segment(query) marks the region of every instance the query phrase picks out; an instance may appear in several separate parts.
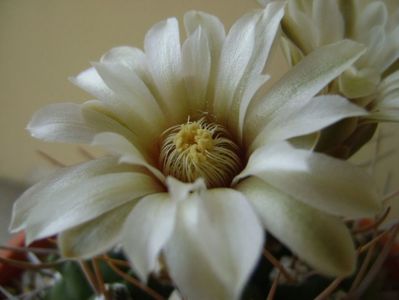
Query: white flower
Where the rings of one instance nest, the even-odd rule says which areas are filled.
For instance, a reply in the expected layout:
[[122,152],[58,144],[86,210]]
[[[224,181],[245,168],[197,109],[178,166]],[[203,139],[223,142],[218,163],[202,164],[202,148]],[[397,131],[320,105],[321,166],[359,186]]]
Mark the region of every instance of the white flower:
[[184,22],[188,36],[181,47],[177,19],[171,18],[152,27],[145,37],[144,51],[128,47],[114,48],[92,67],[71,80],[97,98],[81,105],[70,103],[49,105],[35,114],[28,127],[33,136],[51,141],[95,144],[104,146],[119,155],[119,159],[107,157],[64,169],[26,191],[15,203],[11,230],[26,229],[27,242],[59,233],[58,243],[63,254],[68,257],[89,257],[104,252],[120,241],[138,275],[144,280],[156,269],[158,257],[162,252],[169,272],[182,295],[189,299],[237,299],[259,258],[264,239],[262,225],[317,270],[327,275],[346,275],[354,271],[355,253],[351,235],[340,217],[353,218],[372,215],[379,207],[373,181],[358,168],[324,155],[295,148],[285,140],[317,131],[345,117],[364,115],[365,111],[336,96],[314,97],[325,85],[352,64],[364,51],[357,43],[345,41],[317,50],[296,66],[264,97],[254,96],[268,78],[262,72],[283,14],[283,4],[276,2],[260,10],[245,15],[237,21],[226,35],[224,28],[216,17],[200,12],[190,12],[185,15]]
[[[287,7],[287,12],[283,22],[283,28],[289,40],[284,40],[283,44],[289,58],[290,63],[294,64],[305,55],[322,46],[349,38],[367,46],[367,51],[354,65],[340,76],[337,81],[339,92],[349,98],[359,98],[374,95],[381,80],[384,76],[384,72],[395,63],[399,57],[399,2],[387,0],[350,0],[346,1],[330,0],[289,0]],[[364,98],[359,104],[366,105]],[[398,121],[398,113],[394,119]]]

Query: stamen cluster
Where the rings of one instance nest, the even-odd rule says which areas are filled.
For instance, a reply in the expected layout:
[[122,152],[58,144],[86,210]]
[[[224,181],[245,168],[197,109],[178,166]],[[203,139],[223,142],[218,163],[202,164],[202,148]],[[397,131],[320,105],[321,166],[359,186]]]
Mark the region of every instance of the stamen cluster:
[[193,182],[198,178],[202,177],[209,187],[229,186],[232,179],[241,169],[241,161],[239,155],[239,148],[231,139],[229,134],[225,128],[218,124],[208,122],[203,118],[198,121],[189,121],[184,124],[175,125],[167,130],[162,134],[162,138],[160,158],[160,164],[165,175],[174,177],[186,182]]

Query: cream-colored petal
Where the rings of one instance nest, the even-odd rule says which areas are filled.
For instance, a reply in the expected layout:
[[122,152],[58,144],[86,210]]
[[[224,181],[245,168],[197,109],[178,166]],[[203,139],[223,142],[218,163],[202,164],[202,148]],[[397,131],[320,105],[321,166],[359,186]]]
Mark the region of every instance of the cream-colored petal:
[[181,58],[181,49],[178,24],[176,18],[170,18],[155,25],[147,32],[144,43],[145,54],[149,62],[149,67],[150,71],[161,97],[158,101],[164,113],[176,123],[181,122],[187,118],[188,106],[183,84]]
[[294,137],[316,132],[347,117],[366,116],[367,112],[362,108],[355,105],[340,96],[328,95],[313,98],[301,108],[292,111],[288,110],[274,115],[272,120],[267,124],[254,141],[250,150],[255,149],[272,142],[286,140]]
[[194,117],[201,116],[201,113],[207,111],[207,100],[208,84],[211,68],[211,55],[206,34],[200,26],[196,31],[190,35],[188,39],[184,43],[182,49],[183,75],[190,106],[190,115]]
[[94,145],[103,147],[121,156],[120,157],[119,162],[123,163],[127,163],[146,167],[150,172],[162,182],[165,183],[165,176],[158,170],[156,166],[159,161],[155,160],[148,162],[140,151],[131,143],[124,137],[116,133],[109,132],[105,132],[96,135],[93,140],[92,144]]
[[385,4],[381,1],[372,1],[358,14],[357,25],[356,29],[359,36],[365,36],[368,30],[375,27],[379,26],[383,27],[387,24],[388,18],[388,12]]
[[285,3],[283,2],[276,2],[267,5],[264,10],[262,15],[255,28],[255,42],[250,62],[247,66],[244,74],[239,83],[235,92],[231,108],[231,114],[229,114],[228,125],[234,133],[236,132],[239,140],[241,143],[245,116],[250,102],[252,98],[261,86],[270,78],[269,75],[261,75],[276,37],[279,27],[280,22],[283,16]]
[[384,56],[384,50],[387,41],[385,29],[380,26],[369,29],[369,32],[365,39],[360,39],[361,42],[366,45],[368,50],[363,57],[360,58],[358,62],[355,63],[356,67],[361,68],[366,68],[369,66],[376,69],[377,71],[382,73],[383,69],[382,71],[379,67],[380,56]]
[[121,241],[122,229],[128,215],[136,204],[137,199],[126,204],[111,210],[100,216],[90,221],[77,226],[63,232],[58,236],[58,246],[63,257],[87,259],[106,252]]
[[385,78],[384,79],[380,84],[378,87],[378,92],[380,97],[383,98],[388,94],[395,90],[399,90],[399,70],[395,72],[394,72]]
[[221,21],[216,17],[212,15],[202,12],[196,11],[188,11],[184,16],[184,23],[187,34],[189,36],[192,34],[200,27],[207,38],[209,50],[211,57],[211,68],[209,77],[209,81],[207,94],[206,98],[208,99],[208,107],[205,111],[209,111],[210,105],[214,96],[214,92],[215,88],[217,72],[217,67],[219,63],[221,50],[225,37],[225,30],[223,25]]
[[[251,100],[263,85],[270,79],[270,75],[257,75],[259,76],[254,76],[250,79],[248,81],[246,85],[245,90],[242,95],[240,101],[235,102],[232,107],[239,105],[239,108],[233,108],[233,111],[239,111],[238,118],[238,124],[235,120],[231,125],[232,128],[237,128],[234,130],[238,132],[236,134],[239,142],[242,142],[243,137],[244,125],[245,118],[246,112]],[[229,119],[233,120],[234,118]]]
[[72,143],[90,143],[93,137],[96,133],[95,129],[87,124],[84,119],[81,112],[81,107],[79,104],[71,103],[59,103],[57,104],[51,104],[37,111],[33,116],[27,127],[27,128],[33,137],[48,141]]
[[310,53],[314,49],[317,47],[317,32],[318,28],[314,24],[313,20],[310,18],[311,12],[302,11],[302,3],[299,1],[288,1],[285,16],[282,22],[282,27],[284,32],[295,44],[305,55]]
[[269,185],[259,179],[252,177],[245,180],[237,186],[237,189],[244,194],[254,207],[266,229],[289,248],[302,259],[308,263],[319,272],[325,275],[332,276],[345,276],[349,275],[354,271],[356,264],[356,255],[354,245],[349,231],[340,219],[326,214],[303,203],[289,196]]
[[300,49],[291,41],[285,37],[281,37],[281,46],[288,63],[288,65],[292,67],[293,66],[295,65],[304,58],[304,55]]
[[[380,70],[384,71],[394,63],[399,57],[399,24],[395,29],[388,33],[387,34],[386,44],[384,50],[384,55],[380,57],[378,64]],[[397,13],[398,15],[399,17],[399,13]]]
[[336,42],[340,40],[344,39],[345,30],[344,25],[344,20],[339,8],[339,3],[335,0],[313,0],[313,16],[314,23],[317,29],[317,45],[320,46],[325,45]]
[[378,213],[381,204],[379,199],[375,182],[364,170],[345,162],[323,154],[295,148],[286,143],[278,143],[257,149],[250,157],[247,165],[237,179],[252,175],[260,178],[277,189],[307,204],[330,214],[351,218],[370,217]]
[[175,222],[176,202],[171,200],[167,193],[158,193],[143,198],[136,206],[128,218],[124,226],[122,244],[125,251],[134,269],[137,273],[142,281],[146,281],[150,273],[155,269],[158,257],[163,247],[168,240],[173,230]]
[[292,68],[283,78],[272,87],[265,97],[256,98],[249,106],[244,125],[244,134],[247,144],[249,145],[273,117],[274,114],[283,113],[287,109],[293,111],[302,107],[326,85],[335,78],[353,63],[365,51],[364,47],[357,43],[347,40],[345,40],[331,45],[319,48],[306,57],[299,63]]
[[95,160],[74,166],[68,167],[58,170],[54,173],[33,186],[26,191],[15,201],[12,214],[12,219],[9,231],[16,232],[24,228],[29,215],[32,210],[48,193],[52,194],[56,194],[68,187],[78,184],[82,181],[86,180],[95,176],[99,176],[108,173],[120,172],[132,168],[117,163],[117,158],[113,157],[107,157]]
[[130,118],[137,122],[133,123],[128,123],[133,131],[139,131],[136,127],[138,122],[141,123],[148,128],[147,135],[149,130],[160,132],[165,125],[165,117],[156,100],[149,90],[145,83],[140,78],[136,73],[132,71],[127,67],[119,63],[96,63],[94,66],[99,74],[107,85],[107,86],[111,88],[129,108]]
[[138,125],[134,117],[137,115],[129,104],[130,101],[135,100],[131,98],[130,99],[117,94],[107,85],[98,73],[96,69],[93,67],[89,69],[82,72],[78,75],[70,80],[79,87],[96,97],[101,102],[104,107],[123,123],[125,127],[129,128],[129,130],[137,130]]
[[189,196],[191,194],[195,192],[198,192],[206,189],[206,185],[204,180],[202,178],[198,178],[194,183],[184,183],[178,180],[173,177],[169,176],[166,181],[169,193],[171,198],[174,201],[178,202],[186,200]]
[[110,63],[118,63],[124,65],[136,73],[142,80],[148,84],[151,84],[152,79],[148,69],[148,64],[144,52],[140,49],[132,47],[126,46],[116,47],[111,49],[101,57],[101,62]]
[[190,299],[238,299],[246,282],[253,270],[260,255],[263,244],[263,232],[259,222],[251,207],[243,195],[231,189],[212,189],[202,191],[197,194],[191,195],[187,200],[180,203],[174,232],[165,249],[166,261],[173,279],[184,296]]
[[[213,111],[218,122],[229,125],[233,131],[238,132],[238,123],[240,111],[240,104],[248,82],[253,76],[257,76],[261,73],[263,69],[278,28],[279,23],[283,15],[284,9],[284,2],[276,2],[267,5],[265,9],[246,14],[237,21],[231,28],[223,45],[218,71],[217,82]],[[246,112],[246,106],[242,113]],[[233,119],[229,122],[228,117]],[[227,115],[226,111],[231,111]]]
[[368,119],[373,120],[375,120],[381,122],[399,122],[399,107],[398,107],[394,109],[381,109],[375,112],[372,112],[368,117]]
[[388,94],[384,95],[386,96],[378,102],[375,108],[378,109],[395,109],[399,108],[399,85],[397,89],[392,91]]
[[364,69],[358,70],[353,67],[345,71],[338,79],[339,89],[342,94],[350,99],[364,97],[371,95],[376,91],[377,86],[380,81],[380,74],[374,69]]
[[82,105],[82,113],[86,123],[90,126],[96,129],[98,133],[105,132],[111,132],[116,133],[123,136],[139,150],[146,159],[150,160],[157,151],[157,146],[154,140],[150,140],[142,139],[129,129],[123,121],[124,120],[119,119],[117,115],[110,111],[107,106],[100,102],[95,100],[90,101],[86,102]]
[[52,235],[71,228],[93,219],[111,210],[132,200],[145,195],[162,191],[162,188],[157,180],[143,173],[135,172],[125,172],[100,175],[85,179],[73,185],[68,185],[61,189],[54,190],[51,186],[44,187],[41,192],[41,199],[30,211],[26,223],[26,241],[29,245],[31,241]]

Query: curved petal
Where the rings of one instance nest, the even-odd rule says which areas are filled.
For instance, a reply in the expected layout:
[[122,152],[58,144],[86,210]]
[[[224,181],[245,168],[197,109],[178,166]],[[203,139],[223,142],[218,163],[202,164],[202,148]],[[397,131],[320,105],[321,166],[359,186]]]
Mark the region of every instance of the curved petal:
[[71,103],[61,103],[57,104],[52,104],[45,107],[35,113],[28,125],[27,128],[33,137],[50,141],[73,143],[90,143],[96,131],[85,122],[81,112],[81,107],[79,104]]
[[191,195],[187,200],[180,203],[177,215],[175,230],[165,249],[166,261],[172,276],[175,282],[184,296],[190,299],[238,299],[246,282],[253,270],[260,255],[263,244],[263,232],[259,222],[251,207],[243,195],[231,189],[213,189],[209,190],[203,190],[197,194]]
[[155,179],[142,173],[125,172],[123,173],[117,173],[100,175],[85,179],[74,185],[65,186],[64,188],[55,190],[50,186],[44,187],[40,194],[43,197],[38,202],[30,211],[26,223],[27,244],[36,239],[46,237],[76,226],[93,219],[112,209],[144,195],[161,191],[163,189]]
[[313,0],[313,19],[314,19],[316,28],[318,28],[318,33],[319,33],[317,37],[318,41],[318,45],[326,45],[343,39],[345,33],[344,20],[339,8],[339,3],[335,0]]
[[378,92],[381,98],[385,98],[388,94],[395,90],[399,90],[399,70],[397,70],[385,78],[384,79],[380,84],[378,87]]
[[352,67],[345,71],[338,79],[339,88],[341,93],[346,97],[351,99],[369,96],[375,92],[376,88],[380,81],[380,74],[374,69],[369,69],[365,68],[360,70],[355,69],[357,68]]
[[132,124],[132,129],[138,131],[137,124],[140,122],[150,129],[157,128],[156,132],[162,131],[165,123],[165,118],[157,102],[146,85],[134,71],[119,63],[97,63],[93,64],[97,71],[104,81],[115,93],[121,97],[130,109],[129,111],[130,117],[136,122]]
[[167,193],[160,193],[144,197],[137,205],[129,216],[124,226],[122,245],[134,268],[142,281],[146,281],[150,273],[155,269],[157,260],[161,250],[171,235],[174,227],[175,220],[176,202],[171,200]]
[[[276,2],[267,5],[265,9],[244,15],[233,25],[228,34],[222,48],[218,72],[213,112],[220,123],[227,124],[226,112],[234,108],[231,122],[228,122],[233,126],[233,130],[238,131],[238,122],[240,111],[240,105],[247,83],[252,77],[260,74],[263,69],[275,36],[277,32],[278,26],[284,12],[284,2]],[[243,112],[245,114],[246,107]]]
[[272,187],[259,179],[253,177],[245,180],[237,186],[237,189],[242,192],[253,205],[261,219],[266,229],[287,246],[302,259],[308,263],[321,273],[331,276],[345,276],[349,275],[354,271],[356,263],[356,254],[353,242],[349,231],[344,224],[339,218],[333,217],[298,201]]
[[373,1],[366,5],[365,9],[363,9],[359,15],[356,26],[357,32],[360,36],[366,35],[368,30],[378,26],[385,27],[388,21],[388,13],[386,5],[383,1]]
[[[158,169],[148,162],[146,160],[137,148],[121,135],[115,133],[109,132],[105,132],[96,135],[93,140],[92,144],[94,145],[103,147],[120,155],[119,162],[123,163],[127,163],[146,167],[156,177],[162,182],[165,182],[165,177]],[[153,164],[158,163],[154,161]]]
[[136,48],[127,46],[116,47],[111,49],[101,57],[101,62],[110,63],[119,63],[124,65],[135,72],[146,84],[150,85],[152,80],[151,76],[149,72],[146,57],[144,53],[141,49]]
[[[288,1],[286,11],[284,18],[282,22],[282,27],[286,36],[292,41],[293,41],[298,48],[306,55],[310,53],[313,49],[317,47],[317,35],[318,27],[314,26],[314,21],[309,17],[312,13],[311,8],[312,1],[306,1],[306,3],[303,1]],[[304,3],[307,7],[304,7]]]
[[189,196],[191,194],[195,192],[198,192],[206,189],[206,185],[204,180],[202,178],[198,178],[194,183],[184,183],[174,178],[169,176],[166,180],[167,185],[169,194],[170,194],[171,199],[178,202],[186,200]]
[[30,212],[48,193],[55,194],[69,186],[73,186],[79,183],[95,176],[99,176],[108,173],[121,172],[128,169],[126,165],[118,165],[116,157],[108,157],[100,159],[94,160],[74,166],[61,169],[57,171],[47,178],[34,185],[26,191],[16,200],[14,204],[10,229],[11,232],[16,232],[24,228]]
[[110,99],[115,98],[114,94],[111,89],[107,86],[97,72],[93,66],[83,71],[76,76],[70,77],[69,80],[74,84],[85,91],[89,93],[100,100],[105,101],[110,101]]
[[131,201],[131,202],[111,210],[108,212],[92,220],[65,231],[59,234],[57,243],[62,255],[65,257],[87,259],[103,253],[107,251],[121,241],[121,234],[124,222],[136,203],[138,201]]
[[283,36],[280,40],[280,44],[285,57],[289,66],[291,67],[295,65],[303,59],[304,55],[300,49],[290,40],[287,38]]
[[259,148],[252,154],[246,167],[236,180],[251,175],[257,176],[277,189],[307,204],[330,214],[352,218],[373,216],[381,209],[375,181],[363,170],[346,162],[322,154],[294,148],[287,143],[279,143],[272,146]]
[[330,95],[313,97],[306,105],[296,110],[292,111],[287,114],[282,113],[275,115],[259,134],[253,143],[250,151],[271,142],[277,141],[281,141],[315,132],[348,117],[361,116],[367,115],[367,112],[362,108],[353,104],[340,96]]
[[206,111],[207,91],[208,84],[211,67],[211,57],[207,37],[200,26],[195,32],[190,35],[188,39],[184,43],[182,49],[183,73],[186,88],[188,92],[188,97],[190,101],[190,110],[193,115],[201,115],[201,112]]
[[[200,26],[207,38],[209,50],[211,57],[211,65],[207,95],[208,103],[214,97],[214,93],[216,81],[217,71],[217,67],[219,63],[220,53],[225,37],[225,30],[223,25],[220,20],[216,17],[212,15],[202,12],[196,11],[188,11],[184,16],[184,23],[186,31],[188,36],[192,35]],[[205,111],[209,111],[210,106],[209,105]]]
[[188,105],[184,92],[184,88],[182,82],[181,50],[178,23],[175,18],[170,18],[153,26],[146,35],[144,43],[144,48],[148,61],[150,61],[149,68],[155,83],[161,95],[160,105],[165,114],[171,118],[176,122],[183,121],[187,117]]
[[157,152],[157,146],[154,140],[150,143],[146,143],[144,139],[144,141],[127,127],[123,121],[118,118],[112,111],[109,111],[107,106],[100,102],[95,100],[85,102],[82,106],[82,113],[86,123],[96,129],[98,133],[105,132],[111,132],[116,133],[124,137],[138,149],[142,155],[149,159]]
[[[94,96],[98,99],[101,106],[105,107],[108,112],[112,114],[123,123],[125,127],[139,135],[141,127],[134,117],[137,116],[132,107],[131,103],[134,99],[131,97],[121,96],[114,91],[107,85],[94,67],[82,72],[77,76],[69,79],[76,85]],[[93,101],[89,101],[84,104],[89,103]]]
[[275,114],[289,114],[293,111],[297,110],[305,105],[326,85],[340,74],[362,55],[365,51],[364,47],[357,43],[347,40],[346,40],[315,50],[296,65],[277,83],[271,89],[267,95],[252,102],[249,107],[244,126],[247,144],[253,141],[257,135],[272,118]]

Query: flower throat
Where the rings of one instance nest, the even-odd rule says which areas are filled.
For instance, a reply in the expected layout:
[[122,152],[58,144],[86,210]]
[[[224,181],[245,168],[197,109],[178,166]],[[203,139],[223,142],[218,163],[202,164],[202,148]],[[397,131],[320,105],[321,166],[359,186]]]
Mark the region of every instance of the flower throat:
[[202,177],[206,182],[208,187],[215,187],[228,186],[233,178],[241,169],[241,161],[238,155],[239,148],[231,139],[226,129],[220,125],[213,123],[207,123],[204,118],[197,121],[188,121],[187,123],[174,126],[165,131],[162,135],[161,151],[160,156],[160,164],[166,176],[172,176],[185,182],[193,182],[198,178]]

